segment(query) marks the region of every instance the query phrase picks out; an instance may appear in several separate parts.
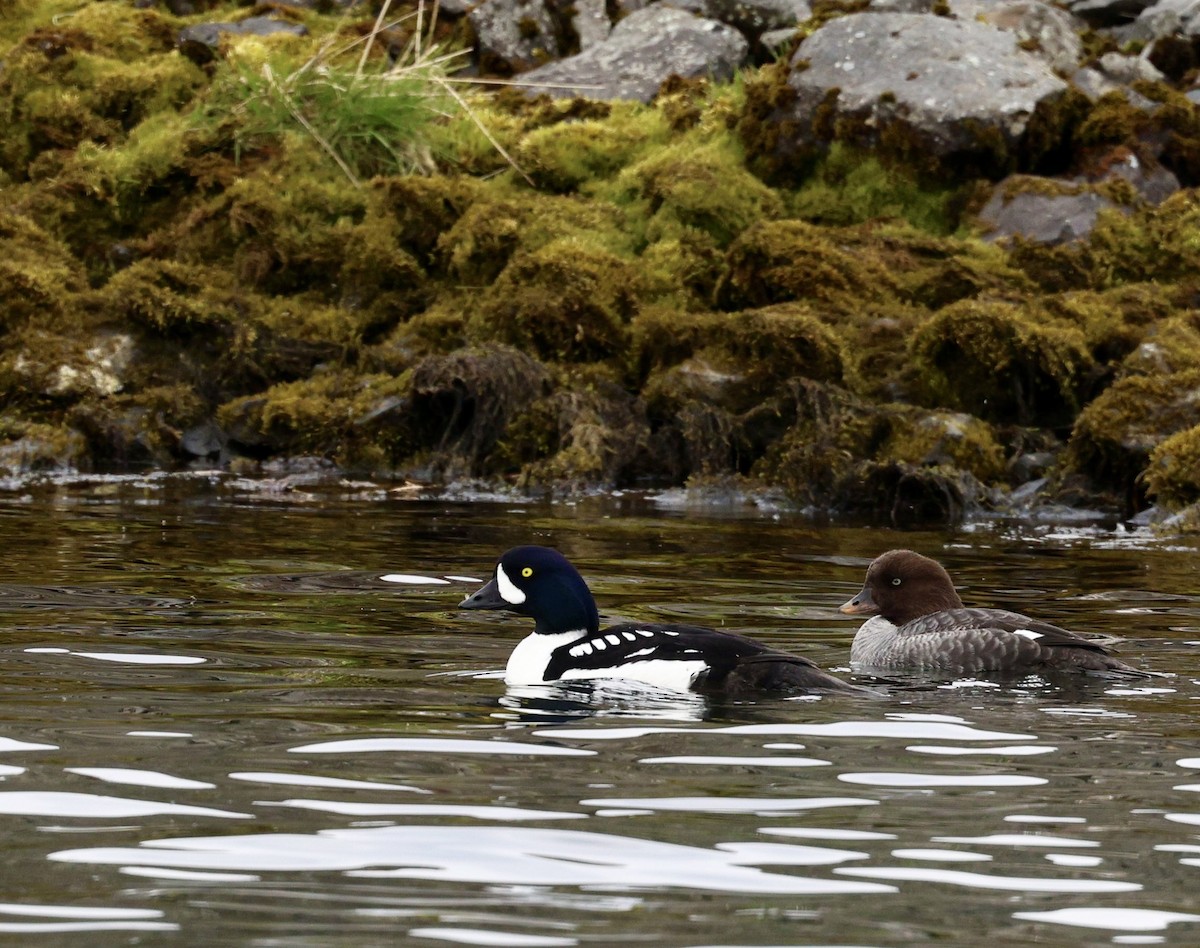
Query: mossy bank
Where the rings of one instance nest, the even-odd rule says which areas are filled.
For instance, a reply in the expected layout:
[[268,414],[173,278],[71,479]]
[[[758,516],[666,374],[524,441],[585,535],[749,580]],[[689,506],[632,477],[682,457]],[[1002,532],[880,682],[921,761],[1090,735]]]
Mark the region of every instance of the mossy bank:
[[[431,483],[468,478],[554,491],[725,480],[784,487],[797,504],[894,520],[952,519],[1023,496],[1134,513],[1156,502],[1176,509],[1200,499],[1200,201],[1189,187],[1155,207],[1130,199],[1103,215],[1086,240],[1057,246],[985,243],[971,226],[983,179],[926,174],[895,156],[838,142],[802,163],[779,167],[763,117],[782,90],[779,66],[748,69],[728,85],[669,83],[652,105],[539,99],[448,84],[416,72],[412,120],[379,111],[390,132],[339,142],[256,109],[280,85],[293,113],[323,107],[302,83],[328,66],[367,82],[358,115],[399,90],[392,60],[413,41],[416,19],[401,20],[367,45],[378,7],[333,14],[279,6],[274,15],[307,31],[227,38],[208,63],[181,54],[176,38],[188,24],[246,13],[229,3],[186,18],[122,2],[0,1],[0,460],[10,473],[223,464],[248,472],[267,459],[320,455],[350,473]],[[1057,152],[1145,132],[1109,98],[1093,108],[1075,97],[1059,118]],[[449,50],[472,41],[464,21],[439,21],[432,38]],[[1177,105],[1180,141],[1194,132],[1192,111]]]

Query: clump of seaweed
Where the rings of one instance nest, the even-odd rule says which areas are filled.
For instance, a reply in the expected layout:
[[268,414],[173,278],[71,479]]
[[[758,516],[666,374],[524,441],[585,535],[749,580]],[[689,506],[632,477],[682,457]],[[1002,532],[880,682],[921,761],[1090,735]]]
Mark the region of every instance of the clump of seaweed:
[[1175,433],[1157,444],[1151,452],[1144,476],[1147,493],[1168,508],[1177,508],[1200,501],[1200,424]]
[[1200,370],[1190,370],[1170,375],[1130,375],[1117,381],[1088,404],[1076,418],[1062,463],[1062,475],[1082,475],[1099,488],[1113,491],[1127,510],[1137,510],[1142,506],[1140,477],[1156,447],[1171,436],[1196,424],[1198,399],[1200,395]]
[[964,300],[942,309],[916,331],[909,354],[923,367],[931,403],[953,407],[992,421],[1053,426],[1071,422],[1078,407],[1080,390],[1094,365],[1082,333],[1075,327],[1055,323],[1015,304],[1002,301]]
[[625,349],[628,323],[637,307],[639,275],[631,262],[593,245],[585,239],[572,237],[556,240],[536,250],[517,253],[480,299],[477,310],[467,320],[468,335],[474,340],[503,342],[548,361],[588,362],[613,357]]

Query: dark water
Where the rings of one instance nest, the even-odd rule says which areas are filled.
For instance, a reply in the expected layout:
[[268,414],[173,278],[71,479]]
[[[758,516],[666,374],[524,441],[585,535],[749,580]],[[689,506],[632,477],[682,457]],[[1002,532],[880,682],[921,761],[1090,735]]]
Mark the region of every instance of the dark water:
[[[1096,529],[994,525],[947,533],[828,527],[755,510],[665,511],[630,497],[562,505],[420,502],[386,491],[254,493],[209,485],[150,480],[0,497],[0,538],[7,572],[0,587],[0,826],[5,844],[0,897],[0,934],[18,944],[666,946],[1087,944],[1200,944],[1200,589],[1196,544]],[[619,689],[506,691],[498,675],[526,622],[454,609],[473,582],[387,583],[381,574],[485,579],[498,551],[525,541],[559,545],[588,576],[606,617],[721,623],[844,669],[855,624],[835,610],[860,584],[867,559],[890,546],[911,546],[944,560],[970,604],[1010,606],[1074,628],[1122,636],[1122,658],[1173,675],[1137,686],[898,682],[884,699],[799,699],[730,704]]]

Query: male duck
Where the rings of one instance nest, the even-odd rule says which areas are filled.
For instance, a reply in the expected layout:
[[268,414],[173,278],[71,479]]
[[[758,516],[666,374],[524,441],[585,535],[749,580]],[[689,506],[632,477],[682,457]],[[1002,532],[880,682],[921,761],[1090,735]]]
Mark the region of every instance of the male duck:
[[1030,673],[1040,671],[1094,672],[1123,676],[1149,677],[1144,673],[1110,656],[1104,646],[1044,622],[1001,609],[964,607],[946,570],[938,562],[909,550],[893,550],[880,555],[869,565],[863,590],[839,608],[842,613],[872,615],[856,633],[851,648],[851,663],[856,667],[938,669],[960,673],[999,672]]
[[626,623],[600,630],[598,610],[585,580],[561,553],[541,546],[520,546],[501,555],[490,582],[460,603],[460,608],[505,610],[534,618],[534,632],[517,645],[507,663],[505,682],[516,685],[575,679],[628,679],[675,691],[718,691],[732,693],[763,691],[834,691],[868,693],[867,689],[843,682],[807,659],[776,650],[740,635],[689,625]]

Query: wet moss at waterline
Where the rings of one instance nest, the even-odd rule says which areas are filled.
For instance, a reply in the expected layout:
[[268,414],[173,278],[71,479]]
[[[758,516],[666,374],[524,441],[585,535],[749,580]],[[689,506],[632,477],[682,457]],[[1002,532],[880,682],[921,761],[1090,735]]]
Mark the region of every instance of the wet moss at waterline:
[[[387,85],[392,65],[381,42],[365,48],[374,10],[337,17],[299,9],[277,14],[308,28],[309,36],[225,37],[217,57],[200,67],[176,50],[178,30],[194,21],[240,17],[242,8],[224,3],[192,18],[118,4],[6,0],[0,27],[0,463],[6,471],[220,462],[250,471],[262,460],[319,454],[349,471],[433,481],[472,477],[556,489],[720,481],[782,486],[797,503],[893,519],[953,518],[1043,477],[1048,498],[1135,510],[1155,500],[1178,507],[1200,500],[1196,442],[1200,315],[1196,303],[1200,202],[1186,190],[1154,208],[1131,202],[1104,215],[1090,239],[1066,246],[990,245],[973,236],[966,210],[978,203],[980,180],[933,179],[886,150],[864,155],[848,139],[787,169],[773,162],[772,96],[784,95],[775,65],[739,76],[733,84],[675,83],[652,105],[538,100],[445,87],[435,72],[419,77],[437,109],[416,119],[376,100],[413,91]],[[329,111],[325,93],[300,84],[312,63],[369,81],[373,121],[392,123],[386,148],[358,151],[260,109],[270,92],[253,76],[291,85],[304,109]],[[1063,110],[1055,142],[1115,143],[1142,130],[1134,113],[1110,97]],[[1165,93],[1182,168],[1196,122]],[[438,38],[455,42],[455,28],[442,23]]]

